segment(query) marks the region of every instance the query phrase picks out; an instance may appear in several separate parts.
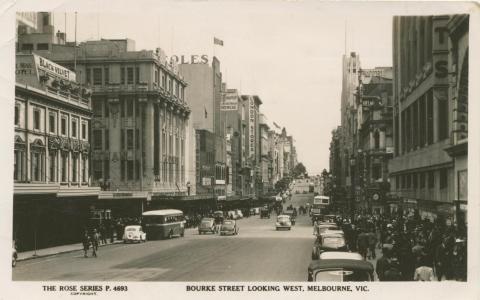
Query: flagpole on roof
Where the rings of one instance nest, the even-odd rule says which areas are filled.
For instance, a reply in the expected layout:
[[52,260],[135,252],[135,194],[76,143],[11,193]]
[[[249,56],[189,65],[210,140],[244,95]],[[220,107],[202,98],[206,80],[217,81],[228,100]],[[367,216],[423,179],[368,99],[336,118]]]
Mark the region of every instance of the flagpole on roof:
[[77,57],[77,12],[75,12],[75,22],[74,45],[74,70],[76,73],[76,67],[77,61],[76,63]]

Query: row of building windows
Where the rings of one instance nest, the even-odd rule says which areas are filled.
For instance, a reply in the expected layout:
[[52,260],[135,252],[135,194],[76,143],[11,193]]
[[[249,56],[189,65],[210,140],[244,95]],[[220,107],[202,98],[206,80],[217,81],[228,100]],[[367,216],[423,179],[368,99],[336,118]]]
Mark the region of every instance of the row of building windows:
[[[31,51],[35,50],[34,48],[35,48],[33,43],[23,43],[21,46],[21,50],[24,51]],[[47,43],[37,43],[36,45],[36,50],[45,50],[49,50],[49,44]]]
[[399,25],[401,29],[400,36],[400,45],[406,45],[401,52],[400,62],[396,64],[402,67],[401,74],[400,73],[402,86],[407,86],[410,80],[415,78],[416,74],[421,71],[425,63],[432,61],[432,16],[421,17],[415,16],[410,17],[402,17]]
[[424,189],[426,188],[431,189],[435,188],[436,183],[435,178],[436,175],[439,176],[439,188],[444,189],[448,187],[448,169],[439,169],[438,174],[434,171],[430,171],[414,173],[399,175],[395,176],[395,182],[397,190],[404,189]]
[[[405,109],[400,112],[400,120],[397,114],[395,117],[395,142],[396,140],[395,151],[396,155],[401,154],[421,148],[432,144],[436,142],[434,138],[434,126],[436,125],[437,129],[437,141],[443,140],[449,137],[448,117],[448,101],[443,99],[438,99],[436,124],[434,124],[434,102],[432,89],[420,97]],[[402,133],[399,135],[399,130]],[[400,141],[397,137],[400,136]]]
[[[50,112],[48,118],[48,133],[57,134],[57,113]],[[41,110],[34,107],[33,112],[32,124],[34,130],[41,130]],[[70,129],[71,137],[76,138],[78,137],[78,133],[79,127],[78,128],[79,118],[71,118]],[[66,137],[67,133],[67,116],[60,116],[60,134]],[[80,133],[81,139],[88,140],[87,121],[81,121]],[[20,126],[20,106],[16,104],[15,109],[15,114],[14,121],[16,126]]]
[[[155,67],[154,79],[155,84],[165,89],[169,92],[172,92],[177,98],[184,99],[184,89],[181,83],[165,73],[161,69]],[[108,85],[110,82],[110,69],[107,67],[101,67],[97,68],[86,68],[86,83],[96,85]],[[120,69],[120,84],[140,84],[140,67],[123,67],[123,65]]]
[[[141,165],[140,160],[120,160],[120,179],[123,181],[128,181],[139,180],[141,175]],[[185,181],[185,167],[179,163],[174,164],[166,162],[163,163],[163,168],[166,172],[163,177],[163,182],[178,182],[184,185]],[[96,182],[101,179],[106,180],[110,179],[110,160],[93,160],[93,178]],[[160,181],[160,178],[156,179],[156,180]]]
[[[179,129],[175,133],[185,137],[185,129],[186,123],[181,116],[177,116],[172,112],[167,110],[161,109],[156,105],[154,108],[154,119],[155,124],[161,123],[162,130],[173,129]],[[141,108],[139,102],[132,98],[121,98],[119,102],[120,113],[120,117],[132,118],[133,116],[140,117]],[[103,117],[108,118],[110,115],[110,110],[108,102],[101,99],[95,99],[92,103],[93,112],[95,117]],[[156,127],[155,131],[159,131],[158,127]]]
[[[27,162],[26,152],[24,150],[16,149],[14,151],[14,181],[24,181],[29,180],[37,182],[60,182],[64,183],[71,182],[76,183],[81,179],[82,182],[88,182],[88,157],[74,153],[69,156],[69,152],[64,151],[60,151],[59,162],[57,159],[57,151],[49,153],[48,161],[46,162],[45,151],[30,151],[30,161]],[[30,179],[27,179],[27,168],[30,168]],[[46,167],[48,163],[48,174]],[[57,168],[59,163],[60,169]]]

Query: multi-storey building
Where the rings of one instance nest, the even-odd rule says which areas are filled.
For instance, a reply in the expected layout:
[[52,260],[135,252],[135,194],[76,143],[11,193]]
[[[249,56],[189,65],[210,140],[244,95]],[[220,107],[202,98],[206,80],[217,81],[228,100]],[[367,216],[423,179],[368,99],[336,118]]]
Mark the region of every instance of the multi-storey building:
[[335,207],[341,211],[347,210],[348,203],[345,196],[346,192],[345,187],[340,184],[342,176],[343,169],[342,164],[342,154],[341,143],[343,130],[340,126],[336,126],[338,127],[332,131],[332,137],[329,149],[330,153],[329,160],[329,173],[331,176],[331,183],[330,192],[331,202]]
[[77,50],[73,52],[65,47],[54,45],[51,57],[60,64],[77,69],[80,76],[80,81],[92,87],[93,91],[92,99],[93,111],[92,131],[93,181],[107,190],[148,191],[158,196],[165,194],[186,195],[187,170],[188,166],[186,152],[189,147],[190,128],[188,125],[189,109],[185,100],[185,89],[187,84],[179,74],[175,66],[167,62],[165,54],[159,48],[155,51],[134,51],[134,41],[127,40],[104,40],[81,43]]
[[98,198],[99,189],[90,187],[90,143],[89,132],[91,124],[91,91],[79,82],[75,73],[40,56],[32,54],[16,54],[15,110],[14,169],[14,201],[13,226],[14,238],[19,240],[19,247],[24,250],[80,241],[80,235],[91,214],[91,207]]
[[358,85],[358,70],[361,68],[359,55],[355,52],[351,52],[350,55],[343,55],[342,80],[341,109],[341,124],[342,132],[341,136],[340,147],[342,150],[341,157],[342,167],[339,185],[345,189],[347,199],[351,209],[353,209],[353,201],[357,192],[353,178],[355,177],[354,170],[354,153],[356,152],[354,135],[357,129],[357,120],[355,95]]
[[271,153],[269,146],[269,126],[267,122],[267,119],[264,114],[260,114],[259,127],[259,146],[260,156],[259,165],[261,181],[261,186],[259,187],[260,195],[258,196],[268,195],[273,191],[272,178],[272,168],[271,170],[272,160]]
[[[468,52],[468,16],[443,16],[403,17],[395,17],[393,23],[393,41],[394,81],[393,86],[394,108],[394,156],[389,165],[393,194],[399,198],[399,208],[412,214],[418,212],[421,216],[433,218],[440,216],[447,218],[454,218],[454,200],[465,197],[466,185],[460,197],[458,192],[455,178],[466,184],[466,159],[466,147],[460,144],[467,137],[466,116],[467,109],[464,105],[468,98],[467,94],[462,94],[466,87],[468,74],[462,72]],[[450,151],[463,148],[462,152]],[[458,165],[456,158],[459,154]]]
[[387,203],[387,198],[389,190],[388,162],[393,154],[392,106],[392,67],[378,67],[374,69],[359,70],[359,85],[357,89],[356,98],[358,129],[355,133],[356,146],[355,159],[355,171],[356,177],[354,180],[360,188],[360,193],[356,194],[356,207],[368,212],[369,213],[384,213]]
[[241,135],[242,131],[241,110],[241,99],[236,89],[225,89],[225,93],[221,108],[222,113],[225,115],[226,128],[227,154],[227,171],[228,169],[227,190],[229,184],[231,187],[231,194],[227,193],[227,198],[241,199],[241,197],[245,194],[242,183],[243,177],[241,162],[245,160],[245,152],[242,152]]
[[[135,51],[134,41],[128,39],[120,40],[103,40],[97,41],[88,41],[77,46],[51,43],[48,50],[34,50],[35,53],[40,53],[70,70],[76,70],[78,81],[92,89],[92,104],[93,114],[91,130],[92,146],[92,184],[102,188],[99,205],[116,210],[114,216],[129,215],[139,215],[147,202],[156,205],[167,196],[178,200],[192,190],[188,183],[194,180],[195,169],[191,157],[185,154],[193,151],[194,137],[188,120],[190,111],[185,100],[185,91],[186,83],[178,73],[178,67],[167,61],[165,53],[159,47],[154,51]],[[18,37],[20,46],[26,41],[35,41],[34,36],[26,34]]]
[[17,42],[16,46],[17,50],[28,53],[34,51],[46,51],[51,50],[54,44],[66,44],[66,34],[63,32],[54,33],[54,28],[52,24],[52,15],[48,12],[18,12],[16,16],[17,26]]
[[197,129],[196,132],[196,191],[198,195],[208,195],[215,196],[215,138],[213,133],[207,130]]
[[[188,104],[191,109],[191,119],[194,130],[207,130],[213,134],[215,139],[214,156],[213,167],[215,171],[215,196],[223,198],[226,196],[226,166],[225,117],[221,112],[220,107],[223,99],[222,74],[220,71],[220,63],[218,59],[214,57],[211,65],[203,63],[179,64],[179,71],[188,83],[189,86],[185,93]],[[204,165],[208,162],[202,161],[196,161],[197,165]],[[202,191],[201,185],[196,193]]]
[[260,170],[260,153],[259,146],[260,142],[259,129],[259,112],[262,102],[257,95],[242,95],[241,98],[242,104],[240,108],[241,109],[242,123],[242,135],[241,142],[242,151],[245,151],[245,159],[242,163],[244,178],[244,189],[251,198],[257,198],[259,194],[259,189],[261,181]]
[[453,177],[454,193],[454,199],[457,223],[461,224],[467,220],[468,188],[468,58],[469,36],[469,15],[457,15],[451,17],[447,25],[449,36],[450,47],[449,58],[449,97],[451,105],[449,114],[452,118],[452,125],[450,139],[450,147],[447,147],[446,152],[454,159],[454,173]]

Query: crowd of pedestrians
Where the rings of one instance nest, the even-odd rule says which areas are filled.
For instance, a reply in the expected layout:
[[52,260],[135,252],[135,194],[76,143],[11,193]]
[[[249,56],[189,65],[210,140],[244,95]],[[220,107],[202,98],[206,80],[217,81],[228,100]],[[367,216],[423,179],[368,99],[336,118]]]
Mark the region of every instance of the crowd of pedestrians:
[[380,281],[419,281],[446,280],[467,281],[467,248],[466,227],[448,222],[443,218],[438,218],[433,221],[427,218],[422,219],[418,216],[410,216],[356,215],[353,221],[349,218],[337,217],[337,224],[344,230],[345,238],[350,250],[358,252],[366,259],[376,259],[376,249],[380,249],[382,256],[377,260],[376,267],[377,276]]

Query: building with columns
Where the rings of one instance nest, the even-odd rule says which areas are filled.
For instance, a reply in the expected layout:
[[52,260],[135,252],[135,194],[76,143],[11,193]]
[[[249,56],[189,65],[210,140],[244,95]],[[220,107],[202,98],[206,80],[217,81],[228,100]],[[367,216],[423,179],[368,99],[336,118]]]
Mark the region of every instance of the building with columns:
[[[20,241],[20,250],[24,250],[77,241],[90,215],[90,205],[98,198],[99,188],[90,187],[90,138],[89,134],[91,123],[91,90],[79,83],[75,73],[38,55],[32,54],[16,54],[16,75],[14,116],[14,197],[13,230],[14,238]],[[44,222],[45,218],[51,221]]]
[[75,52],[58,44],[50,53],[50,57],[60,64],[76,69],[81,82],[91,87],[93,91],[92,98],[93,117],[92,122],[92,167],[93,183],[100,186],[105,190],[122,191],[150,191],[153,197],[165,195],[185,195],[187,191],[187,172],[192,170],[186,154],[190,144],[189,110],[184,97],[187,84],[178,73],[178,67],[167,62],[165,53],[159,48],[154,51],[136,51],[133,40],[102,40],[81,43]]

